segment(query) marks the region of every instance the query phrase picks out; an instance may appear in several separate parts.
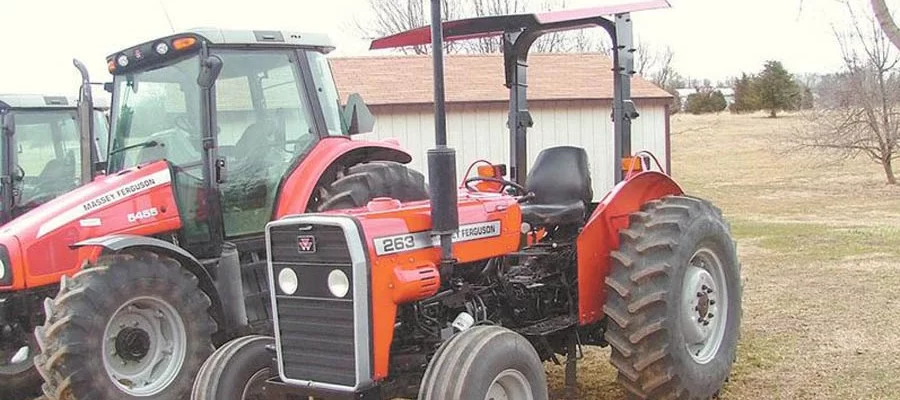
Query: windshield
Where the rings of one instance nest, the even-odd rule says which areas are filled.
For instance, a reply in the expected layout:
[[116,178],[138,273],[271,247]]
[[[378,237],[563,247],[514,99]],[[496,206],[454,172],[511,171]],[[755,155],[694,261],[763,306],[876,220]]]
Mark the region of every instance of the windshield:
[[80,140],[76,111],[72,109],[48,109],[46,110],[18,110],[13,112],[16,119],[16,128],[12,143],[15,156],[13,173],[17,180],[15,195],[15,205],[22,207],[27,207],[41,203],[78,186],[80,173]]
[[116,110],[113,114],[112,129],[113,136],[109,153],[109,171],[112,173],[147,162],[166,159],[175,165],[182,167],[201,162],[201,146],[202,128],[199,107],[200,90],[196,82],[199,70],[199,62],[195,56],[157,69],[116,76],[114,80],[114,95]]
[[325,55],[319,52],[309,51],[308,55],[314,81],[327,126],[328,131],[330,135],[342,135],[344,132],[341,122],[340,106],[340,97],[338,93],[329,63]]
[[108,149],[107,146],[108,145],[109,133],[107,118],[105,112],[100,110],[94,110],[94,120],[93,124],[94,130],[94,139],[96,143],[99,158],[99,162],[105,160]]

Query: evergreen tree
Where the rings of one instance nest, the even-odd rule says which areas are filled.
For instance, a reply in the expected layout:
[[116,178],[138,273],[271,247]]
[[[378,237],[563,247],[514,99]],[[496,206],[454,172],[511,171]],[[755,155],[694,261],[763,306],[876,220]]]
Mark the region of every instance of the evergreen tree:
[[768,110],[771,118],[776,118],[778,111],[790,110],[794,109],[799,93],[798,85],[784,67],[780,61],[767,61],[763,70],[755,81],[755,85],[754,91],[758,97],[758,104],[761,109]]
[[759,107],[757,97],[754,91],[754,77],[745,73],[734,82],[734,102],[731,106],[730,111],[733,113],[740,113],[753,112],[759,110]]

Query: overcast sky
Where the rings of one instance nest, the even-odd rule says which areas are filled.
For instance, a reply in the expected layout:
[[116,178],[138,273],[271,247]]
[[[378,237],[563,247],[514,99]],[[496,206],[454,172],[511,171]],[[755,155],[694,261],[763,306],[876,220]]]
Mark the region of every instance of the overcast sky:
[[[167,9],[176,30],[200,26],[252,29],[286,29],[329,33],[337,43],[336,55],[367,55],[367,44],[353,28],[355,19],[365,20],[369,14],[366,0],[255,0],[249,1],[188,0],[0,0],[0,92],[32,92],[75,93],[79,78],[70,59],[76,56],[88,65],[95,81],[109,80],[104,57],[120,49],[173,32],[163,10]],[[675,67],[684,76],[717,80],[759,69],[766,59],[779,59],[792,72],[828,72],[840,67],[840,54],[832,33],[832,25],[847,23],[844,5],[836,0],[806,0],[801,14],[798,0],[670,0],[674,8],[640,13],[634,16],[637,35],[643,40],[657,46],[669,45],[676,52]],[[605,0],[567,0],[570,7],[611,3]],[[847,0],[868,14],[867,0]],[[892,8],[900,10],[900,0],[891,0]]]

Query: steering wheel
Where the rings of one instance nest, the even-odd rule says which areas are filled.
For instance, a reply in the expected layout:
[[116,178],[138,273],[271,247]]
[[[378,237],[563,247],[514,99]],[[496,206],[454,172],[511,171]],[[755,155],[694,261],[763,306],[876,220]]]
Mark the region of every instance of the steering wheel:
[[515,182],[500,178],[490,177],[483,177],[477,176],[466,179],[464,183],[466,188],[472,191],[478,191],[477,189],[472,187],[471,184],[475,182],[486,182],[501,183],[501,192],[505,189],[509,187],[515,190],[517,195],[525,196],[529,193],[527,189],[521,185]]

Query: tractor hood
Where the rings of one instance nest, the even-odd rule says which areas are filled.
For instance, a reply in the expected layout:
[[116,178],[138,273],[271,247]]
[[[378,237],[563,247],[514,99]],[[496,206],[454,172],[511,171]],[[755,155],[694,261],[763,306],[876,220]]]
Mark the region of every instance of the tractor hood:
[[88,239],[116,233],[130,233],[150,235],[162,231],[172,231],[180,228],[180,220],[172,189],[171,171],[166,160],[153,163],[125,170],[109,176],[104,176],[56,198],[20,216],[0,228],[0,243],[8,247],[22,247],[10,249],[10,258],[16,272],[29,278],[53,275],[57,277],[62,272],[76,270],[77,251],[70,248],[72,244]]

